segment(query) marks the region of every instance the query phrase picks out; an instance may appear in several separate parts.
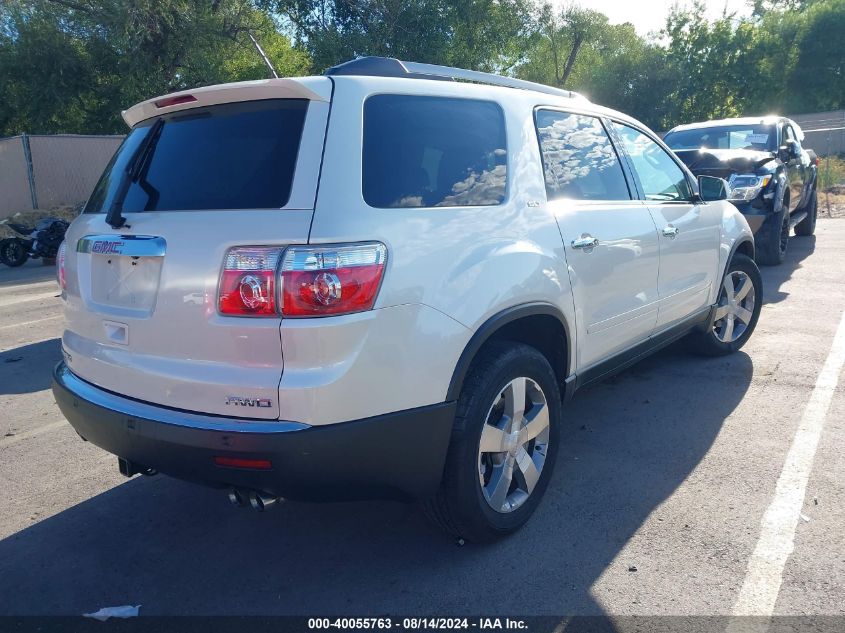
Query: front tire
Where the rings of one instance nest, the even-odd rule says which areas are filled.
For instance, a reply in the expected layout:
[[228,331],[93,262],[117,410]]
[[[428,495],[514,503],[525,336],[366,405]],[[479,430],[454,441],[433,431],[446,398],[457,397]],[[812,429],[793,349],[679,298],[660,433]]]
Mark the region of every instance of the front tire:
[[737,351],[748,341],[756,326],[762,306],[763,291],[761,275],[754,261],[744,255],[736,254],[726,268],[715,310],[706,331],[691,335],[690,340],[694,351],[707,356],[723,356]]
[[758,235],[756,242],[756,258],[760,264],[769,266],[782,264],[785,259],[788,247],[788,242],[790,230],[790,216],[785,202],[779,211],[770,217]]
[[488,542],[512,533],[524,525],[536,509],[548,485],[558,451],[561,402],[557,379],[547,359],[533,347],[518,343],[496,342],[486,347],[474,362],[459,397],[456,417],[442,482],[437,494],[423,503],[423,508],[429,520],[447,532],[472,542]]
[[806,206],[807,217],[795,226],[795,234],[801,236],[813,236],[816,224],[818,206],[817,201],[817,193],[815,189],[811,192],[811,197]]

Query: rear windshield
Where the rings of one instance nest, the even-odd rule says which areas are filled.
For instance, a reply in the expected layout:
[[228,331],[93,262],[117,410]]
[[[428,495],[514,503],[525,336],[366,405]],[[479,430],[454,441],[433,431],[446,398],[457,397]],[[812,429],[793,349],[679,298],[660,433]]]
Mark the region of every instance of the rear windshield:
[[488,101],[407,95],[377,95],[366,100],[364,110],[363,149],[363,196],[368,205],[379,208],[499,205],[505,198],[507,171],[506,135],[503,110],[496,104]]
[[289,198],[308,101],[286,99],[234,103],[193,109],[142,122],[131,131],[109,164],[86,205],[85,213],[105,213],[122,197],[122,212],[195,210],[202,209],[251,209],[284,207]]
[[703,148],[710,149],[744,149],[766,151],[777,151],[777,133],[776,126],[771,124],[747,124],[742,125],[718,126],[685,130],[668,133],[663,141],[673,150],[697,149]]

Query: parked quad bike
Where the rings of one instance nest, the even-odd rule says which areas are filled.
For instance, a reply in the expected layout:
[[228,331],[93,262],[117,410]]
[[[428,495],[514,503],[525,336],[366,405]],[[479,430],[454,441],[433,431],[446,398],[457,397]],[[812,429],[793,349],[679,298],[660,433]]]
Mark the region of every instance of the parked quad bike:
[[68,208],[51,211],[31,211],[19,213],[0,222],[0,262],[12,267],[22,266],[29,258],[41,258],[46,263],[53,263],[69,223],[77,214],[76,209]]

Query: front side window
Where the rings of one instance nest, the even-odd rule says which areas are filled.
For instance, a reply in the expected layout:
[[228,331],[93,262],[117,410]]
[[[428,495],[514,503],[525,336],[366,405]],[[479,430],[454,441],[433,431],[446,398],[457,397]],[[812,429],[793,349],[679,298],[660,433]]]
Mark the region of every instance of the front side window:
[[614,122],[614,127],[631,159],[636,177],[647,200],[662,201],[685,201],[691,199],[692,193],[689,183],[684,172],[662,147],[643,133],[629,126]]
[[796,140],[796,135],[795,135],[791,126],[787,124],[784,128],[785,137],[787,141],[792,141]]
[[542,156],[547,194],[549,200],[565,198],[580,200],[628,200],[630,196],[621,165],[606,131],[598,118],[550,110],[537,110],[536,123]]
[[364,106],[362,168],[362,187],[364,199],[369,206],[379,208],[404,208],[499,205],[505,200],[507,173],[507,151],[504,112],[496,103],[484,101],[436,97],[386,94],[369,97]]

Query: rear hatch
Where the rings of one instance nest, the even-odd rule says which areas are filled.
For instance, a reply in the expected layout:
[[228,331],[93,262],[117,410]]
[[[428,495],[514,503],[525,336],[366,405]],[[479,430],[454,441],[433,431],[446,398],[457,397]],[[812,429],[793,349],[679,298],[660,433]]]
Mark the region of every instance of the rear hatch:
[[261,419],[279,418],[278,388],[283,366],[278,317],[222,316],[218,309],[218,285],[228,249],[241,246],[280,246],[307,241],[312,218],[331,91],[329,78],[310,78],[297,80],[279,79],[211,87],[145,102],[123,113],[132,130],[106,170],[83,212],[66,235],[66,329],[63,336],[64,357],[74,373],[98,386],[121,395],[182,410]]

